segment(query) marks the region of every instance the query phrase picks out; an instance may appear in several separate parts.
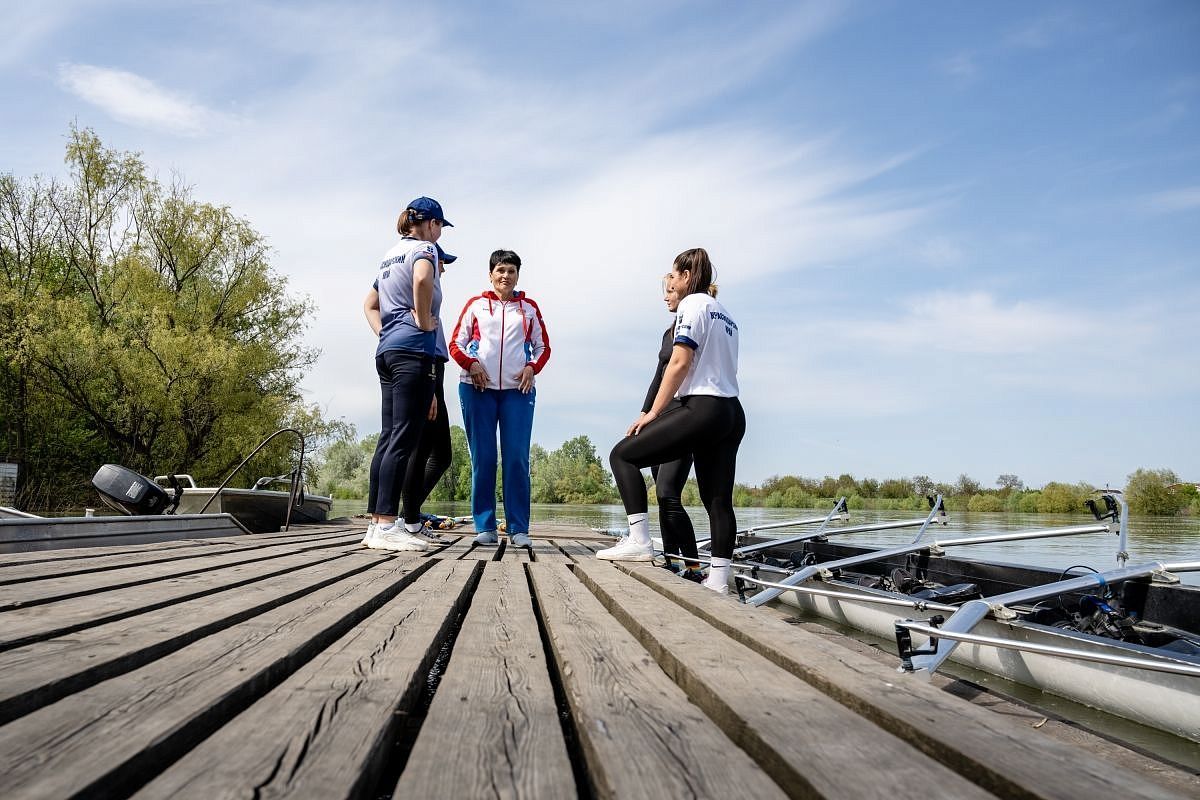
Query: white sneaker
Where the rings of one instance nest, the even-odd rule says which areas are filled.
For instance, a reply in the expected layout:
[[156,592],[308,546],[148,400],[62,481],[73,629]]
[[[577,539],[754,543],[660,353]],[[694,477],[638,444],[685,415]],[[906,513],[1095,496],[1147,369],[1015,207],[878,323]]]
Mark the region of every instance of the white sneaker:
[[401,528],[392,527],[381,532],[377,527],[374,548],[393,551],[424,551],[428,549],[428,545],[426,541],[405,531]]
[[620,541],[614,546],[597,552],[597,558],[612,561],[623,561],[650,562],[654,556],[653,546],[649,544],[640,544],[629,537]]
[[727,582],[711,583],[709,578],[705,578],[705,580],[701,582],[701,585],[719,594],[725,595],[729,595],[729,585]]
[[368,524],[364,537],[361,541],[361,545],[369,548],[373,547],[373,542],[375,539],[375,535],[377,524],[373,522]]

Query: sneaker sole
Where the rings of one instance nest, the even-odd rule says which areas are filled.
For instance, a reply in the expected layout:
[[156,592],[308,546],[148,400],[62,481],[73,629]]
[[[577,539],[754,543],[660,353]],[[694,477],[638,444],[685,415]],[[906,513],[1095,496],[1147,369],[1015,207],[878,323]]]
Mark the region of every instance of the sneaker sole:
[[602,560],[615,561],[649,562],[653,560],[653,555],[649,554],[623,555],[607,555],[598,553],[597,558]]
[[395,552],[423,552],[427,550],[426,547],[414,545],[382,545],[372,549],[376,549]]

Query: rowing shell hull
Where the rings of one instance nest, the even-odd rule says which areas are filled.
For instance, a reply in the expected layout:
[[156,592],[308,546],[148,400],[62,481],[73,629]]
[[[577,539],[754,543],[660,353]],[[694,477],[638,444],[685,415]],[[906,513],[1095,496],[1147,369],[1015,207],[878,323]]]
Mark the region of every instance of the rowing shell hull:
[[[1200,743],[1200,678],[1104,664],[961,642],[950,656],[951,660],[1020,684],[1030,686]],[[978,624],[972,632],[1020,643],[1030,643],[1192,665],[1200,664],[1196,658],[1166,655],[1156,649],[1016,620],[1007,623],[989,618]],[[836,598],[785,591],[779,600],[809,613],[891,640],[895,637],[894,623],[899,619],[927,620],[937,612],[901,609],[853,598]],[[829,581],[814,584],[823,589],[907,599],[902,595]],[[764,569],[760,576],[767,580],[781,580],[786,574],[772,575]],[[914,646],[923,647],[926,641],[914,634]]]

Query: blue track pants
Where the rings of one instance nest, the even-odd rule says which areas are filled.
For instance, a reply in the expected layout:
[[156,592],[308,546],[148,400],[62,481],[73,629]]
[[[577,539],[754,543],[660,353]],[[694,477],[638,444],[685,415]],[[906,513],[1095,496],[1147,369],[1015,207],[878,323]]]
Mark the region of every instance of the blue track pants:
[[498,390],[488,389],[480,391],[468,383],[459,383],[459,393],[472,464],[472,512],[476,531],[497,531],[496,505],[497,428],[499,432],[504,507],[508,534],[529,532],[530,496],[529,456],[536,390],[524,395],[519,389]]

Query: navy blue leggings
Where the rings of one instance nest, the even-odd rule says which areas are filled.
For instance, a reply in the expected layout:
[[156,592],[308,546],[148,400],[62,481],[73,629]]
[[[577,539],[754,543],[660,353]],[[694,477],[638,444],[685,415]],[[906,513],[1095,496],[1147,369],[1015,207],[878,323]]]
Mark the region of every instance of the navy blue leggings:
[[647,493],[640,469],[678,460],[690,456],[694,458],[699,494],[709,516],[712,556],[731,559],[736,532],[736,522],[732,503],[737,451],[745,432],[745,415],[738,399],[700,395],[682,397],[679,407],[669,407],[636,435],[625,437],[613,449],[610,456],[610,465],[627,514],[647,513]]
[[382,402],[381,433],[371,465],[368,502],[368,513],[394,517],[398,515],[401,485],[410,459],[415,451],[425,423],[434,392],[433,358],[400,351],[386,351],[376,357],[376,366],[380,381]]

